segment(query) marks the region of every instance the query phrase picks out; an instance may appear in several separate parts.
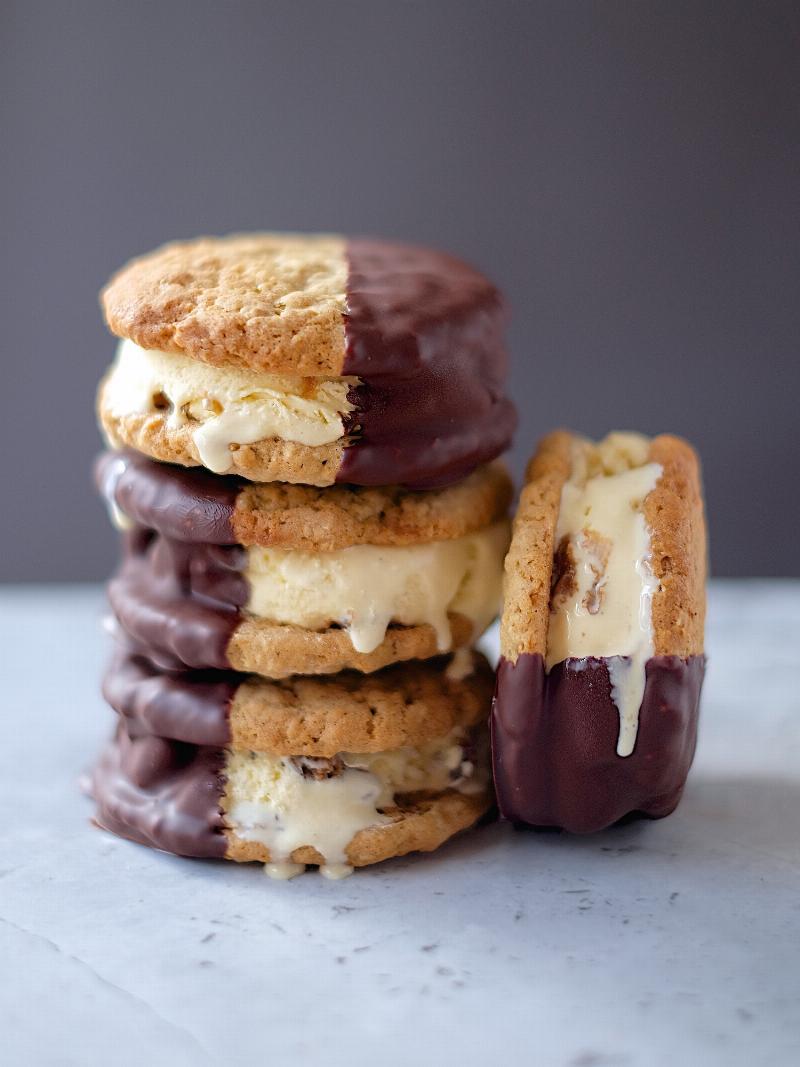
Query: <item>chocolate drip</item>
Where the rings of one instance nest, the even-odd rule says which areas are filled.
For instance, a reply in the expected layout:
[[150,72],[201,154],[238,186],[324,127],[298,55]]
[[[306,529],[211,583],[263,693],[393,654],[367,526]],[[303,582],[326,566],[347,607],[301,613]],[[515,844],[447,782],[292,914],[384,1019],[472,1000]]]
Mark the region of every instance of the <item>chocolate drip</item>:
[[93,773],[92,791],[97,807],[96,822],[103,828],[134,841],[184,856],[223,858],[227,849],[220,804],[224,788],[224,753],[220,748],[200,747],[145,734],[129,733],[121,722],[113,739],[102,754]]
[[121,648],[115,655],[103,680],[103,695],[108,702],[126,721],[131,731],[152,734],[193,744],[223,746],[230,741],[229,711],[234,694],[245,676],[235,673],[212,671],[190,671],[168,672],[158,669],[142,655]]
[[101,493],[136,525],[157,531],[172,539],[183,542],[233,546],[237,542],[232,523],[236,500],[244,481],[237,477],[216,475],[199,468],[186,468],[156,462],[129,450],[103,453],[95,463],[95,481]]
[[243,572],[245,553],[239,546],[201,545],[178,541],[150,531],[134,530],[124,538],[126,553],[121,569],[108,585],[109,600],[117,619],[139,648],[155,663],[163,667],[178,667],[231,669],[226,649],[240,619],[240,608],[248,601],[249,591]]
[[596,832],[630,815],[658,818],[671,814],[679,801],[695,751],[700,693],[705,669],[705,657],[654,656],[646,664],[646,682],[635,747],[631,756],[621,757],[615,754],[620,720],[612,697],[607,662],[601,659],[566,660],[546,674],[542,655],[521,654],[515,664],[500,658],[491,721],[494,774],[499,806],[504,818],[536,827],[557,827],[578,833]]
[[415,488],[435,488],[461,479],[477,466],[496,457],[509,446],[517,422],[514,407],[503,394],[508,362],[503,339],[506,313],[500,294],[486,279],[464,263],[433,250],[368,239],[348,240],[348,260],[345,375],[359,376],[363,384],[350,391],[355,410],[349,417],[348,431],[357,431],[357,441],[346,449],[336,481],[370,485],[399,483]]

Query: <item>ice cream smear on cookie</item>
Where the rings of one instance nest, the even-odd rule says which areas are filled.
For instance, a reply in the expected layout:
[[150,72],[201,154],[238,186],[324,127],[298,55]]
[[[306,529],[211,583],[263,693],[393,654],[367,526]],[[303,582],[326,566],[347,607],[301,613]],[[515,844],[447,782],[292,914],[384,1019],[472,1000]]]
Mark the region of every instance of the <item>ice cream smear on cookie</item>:
[[116,358],[106,381],[104,396],[109,412],[117,417],[152,414],[166,419],[168,430],[188,429],[204,467],[216,473],[225,473],[232,467],[231,447],[273,438],[314,447],[336,442],[345,437],[345,416],[353,409],[347,395],[358,379],[350,377],[316,378],[261,373],[229,366],[216,367],[178,353],[144,349],[126,338],[118,345]]
[[439,653],[453,648],[449,614],[461,614],[471,622],[475,636],[483,632],[498,613],[503,561],[509,538],[509,524],[504,520],[483,529],[452,540],[401,546],[357,545],[336,551],[315,553],[256,546],[249,548],[246,575],[250,591],[249,612],[283,624],[293,624],[312,630],[322,630],[334,623],[345,627],[357,653],[370,653],[381,645],[391,622],[405,626],[432,625]]
[[663,470],[657,462],[647,462],[650,442],[645,436],[629,433],[613,433],[597,444],[578,437],[572,443],[572,474],[563,486],[556,530],[546,661],[547,671],[566,660],[607,659],[612,698],[619,712],[618,756],[630,756],[636,744],[639,713],[645,691],[647,662],[654,654],[651,602],[660,585],[651,568],[650,533],[644,515],[644,500],[655,487]]
[[338,879],[353,872],[347,856],[347,846],[362,829],[390,825],[393,819],[382,812],[395,806],[396,796],[422,792],[438,794],[450,788],[468,795],[484,793],[488,781],[484,757],[479,768],[471,758],[464,732],[458,727],[446,737],[417,746],[376,753],[341,753],[330,759],[304,756],[280,756],[250,751],[229,751],[225,766],[226,792],[223,804],[226,825],[242,840],[257,842],[269,849],[270,861],[264,869],[271,878],[286,879],[304,871],[304,865],[291,861],[296,849],[312,847],[324,860],[319,869],[324,876]]

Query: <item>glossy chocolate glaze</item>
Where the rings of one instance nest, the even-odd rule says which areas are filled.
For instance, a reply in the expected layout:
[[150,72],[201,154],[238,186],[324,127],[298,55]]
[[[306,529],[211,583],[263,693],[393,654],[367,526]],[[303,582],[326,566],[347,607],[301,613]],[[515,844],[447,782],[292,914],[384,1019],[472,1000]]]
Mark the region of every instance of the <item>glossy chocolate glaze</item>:
[[123,647],[116,651],[103,680],[103,695],[108,702],[124,719],[132,730],[199,745],[224,746],[231,740],[229,716],[231,702],[238,686],[247,677],[234,672],[206,671],[166,671],[158,668],[143,655]]
[[175,540],[150,530],[136,529],[123,538],[125,550],[122,566],[108,586],[109,600],[116,618],[141,651],[158,666],[172,668],[181,667],[231,669],[226,648],[241,617],[240,609],[248,601],[249,591],[243,572],[246,552],[238,546],[196,544]]
[[99,490],[109,504],[116,507],[136,525],[155,530],[176,541],[220,545],[233,545],[237,542],[232,523],[236,500],[244,481],[238,477],[213,474],[202,468],[187,468],[157,462],[131,450],[103,453],[95,463],[95,480]]
[[223,770],[225,753],[219,748],[196,746],[136,732],[130,733],[121,722],[115,734],[100,757],[92,776],[92,794],[97,805],[96,822],[102,827],[122,837],[180,855],[198,857],[225,857],[226,842],[220,805],[224,787]]
[[345,321],[346,353],[343,374],[358,376],[364,384],[351,390],[350,398],[356,409],[348,418],[348,431],[357,435],[357,441],[346,449],[336,481],[367,485],[402,484],[415,488],[432,488],[459,480],[480,464],[493,459],[508,447],[517,424],[514,406],[503,394],[508,366],[503,334],[507,314],[498,290],[471,267],[443,253],[424,248],[369,239],[352,239],[347,242],[348,271]]
[[535,827],[556,827],[578,833],[596,832],[634,814],[658,819],[671,813],[679,802],[695,750],[700,696],[706,657],[655,656],[648,661],[636,745],[630,757],[616,755],[620,719],[611,692],[607,662],[601,659],[567,660],[546,673],[542,655],[521,654],[515,664],[500,658],[491,721],[494,776],[500,810],[505,819]]

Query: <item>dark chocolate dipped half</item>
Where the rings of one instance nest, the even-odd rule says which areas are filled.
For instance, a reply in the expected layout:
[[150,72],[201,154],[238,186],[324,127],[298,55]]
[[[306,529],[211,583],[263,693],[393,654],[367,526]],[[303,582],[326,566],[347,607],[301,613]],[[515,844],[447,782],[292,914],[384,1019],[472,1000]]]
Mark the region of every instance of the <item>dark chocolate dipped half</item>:
[[112,740],[107,744],[93,772],[91,790],[96,806],[95,820],[99,826],[129,840],[183,856],[224,858],[227,847],[221,806],[224,789],[224,751],[219,748],[192,745],[133,730],[121,722]]
[[224,746],[231,741],[230,713],[232,701],[239,686],[248,676],[235,672],[188,670],[170,671],[158,668],[140,651],[121,644],[115,651],[103,680],[103,695],[112,708],[129,724],[129,730],[135,734],[146,733],[198,745]]
[[[494,776],[501,815],[515,823],[540,828],[554,827],[578,833],[596,832],[630,817],[660,818],[671,813],[679,802],[696,747],[699,702],[706,661],[702,651],[705,566],[705,527],[697,457],[688,444],[666,435],[650,441],[647,459],[660,465],[662,474],[642,504],[651,537],[650,567],[659,585],[652,598],[653,653],[643,665],[644,680],[634,745],[627,756],[617,753],[621,732],[620,698],[613,681],[631,657],[586,655],[548,664],[548,636],[556,598],[563,593],[565,545],[555,541],[563,489],[573,472],[574,436],[560,431],[545,439],[530,464],[506,564],[506,600],[491,725]],[[603,587],[601,567],[594,594]]]
[[[123,526],[121,567],[108,584],[108,596],[115,616],[140,654],[165,670],[204,669],[231,670],[227,648],[249,594],[244,574],[245,550],[237,544],[232,522],[236,500],[243,483],[239,478],[214,475],[202,470],[157,463],[131,450],[103,453],[95,463],[95,482],[112,516]],[[133,667],[127,665],[128,680]],[[115,698],[121,699],[118,686]]]
[[567,659],[546,673],[543,655],[522,653],[515,662],[500,658],[491,723],[495,786],[501,815],[514,822],[539,828],[556,827],[576,833],[597,832],[629,816],[660,818],[670,814],[679,802],[695,752],[700,694],[705,668],[705,657],[654,656],[646,663],[646,683],[634,752],[623,758],[616,753],[620,717],[613,701],[607,661],[602,659]]
[[108,597],[114,614],[125,632],[148,658],[162,668],[183,668],[232,670],[228,648],[250,594],[244,572],[245,551],[239,546],[190,543],[138,528],[123,536],[123,563],[108,585]]
[[174,540],[198,544],[235,545],[239,541],[232,525],[236,501],[245,481],[237,476],[211,474],[201,468],[184,468],[176,465],[157,462],[131,449],[104,452],[97,458],[94,469],[95,483],[112,516],[123,527],[131,525],[156,531]]
[[401,484],[416,488],[440,487],[460,479],[509,448],[517,420],[514,406],[504,393],[508,365],[504,339],[506,310],[500,293],[478,272],[457,259],[431,249],[371,239],[349,239],[345,245],[348,264],[345,322],[346,353],[342,373],[359,377],[360,383],[348,396],[355,409],[348,415],[349,442],[335,480],[365,485]]

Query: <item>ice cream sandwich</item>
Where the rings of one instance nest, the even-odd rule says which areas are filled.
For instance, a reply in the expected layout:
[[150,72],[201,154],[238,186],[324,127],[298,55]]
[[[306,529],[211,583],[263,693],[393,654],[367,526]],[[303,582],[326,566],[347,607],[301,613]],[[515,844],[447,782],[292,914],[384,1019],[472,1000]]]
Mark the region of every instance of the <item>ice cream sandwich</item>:
[[517,418],[506,394],[505,305],[496,288],[476,270],[442,251],[387,241],[323,235],[253,234],[169,244],[126,265],[110,282],[101,296],[108,327],[121,339],[115,362],[101,385],[97,404],[104,433],[113,447],[129,446],[156,459],[263,482],[278,481],[324,486],[333,484],[439,486],[458,481],[508,448]]
[[510,535],[506,514],[512,491],[506,470],[497,463],[481,467],[459,483],[438,490],[414,491],[397,487],[312,487],[274,483],[261,485],[153,461],[130,451],[104,454],[97,464],[97,480],[114,520],[127,531],[125,559],[109,586],[109,599],[116,618],[131,640],[161,666],[240,670],[274,678],[354,669],[369,673],[395,662],[436,656],[473,643],[497,615],[500,602],[503,559]]
[[319,865],[323,874],[338,878],[354,868],[413,851],[430,851],[480,818],[492,805],[487,724],[494,676],[482,655],[470,653],[466,667],[447,658],[392,668],[374,675],[346,673],[324,678],[295,678],[280,683],[244,676],[160,671],[139,654],[122,647],[107,676],[104,691],[120,715],[117,730],[94,770],[92,785],[99,825],[126,838],[180,855],[263,862],[269,875],[282,879],[301,872],[306,864]]
[[677,806],[695,750],[700,692],[705,668],[704,643],[706,535],[699,463],[695,450],[677,437],[613,433],[598,444],[563,430],[545,437],[529,464],[505,567],[500,659],[491,721],[494,776],[501,813],[514,823],[580,832],[597,831],[631,815],[663,817]]

